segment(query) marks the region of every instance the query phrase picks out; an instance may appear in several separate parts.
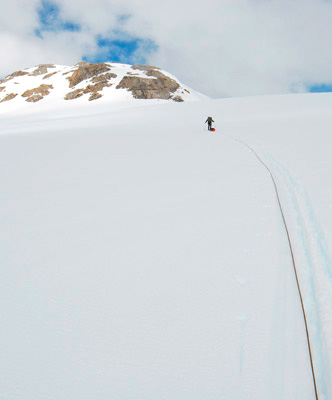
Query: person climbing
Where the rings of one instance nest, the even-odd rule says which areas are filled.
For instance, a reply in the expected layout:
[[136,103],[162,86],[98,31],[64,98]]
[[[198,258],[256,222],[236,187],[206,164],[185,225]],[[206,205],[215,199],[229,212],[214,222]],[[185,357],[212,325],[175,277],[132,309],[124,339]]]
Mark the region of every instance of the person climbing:
[[212,122],[213,122],[215,121],[211,118],[213,117],[208,117],[206,121],[204,122],[207,123],[208,123],[208,130],[211,131],[212,127]]

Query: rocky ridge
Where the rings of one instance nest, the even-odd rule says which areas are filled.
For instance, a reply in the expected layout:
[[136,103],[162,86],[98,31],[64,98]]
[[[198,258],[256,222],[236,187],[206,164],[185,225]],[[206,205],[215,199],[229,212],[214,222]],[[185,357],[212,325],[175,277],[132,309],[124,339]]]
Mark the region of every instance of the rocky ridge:
[[35,67],[15,72],[0,81],[0,103],[12,101],[34,103],[51,99],[70,101],[78,99],[92,101],[104,98],[109,100],[134,99],[147,99],[168,100],[176,102],[181,102],[189,100],[195,100],[198,94],[190,90],[169,74],[157,67],[148,65],[130,65],[114,63],[96,63],[80,62],[73,67],[61,66],[50,64],[42,64]]

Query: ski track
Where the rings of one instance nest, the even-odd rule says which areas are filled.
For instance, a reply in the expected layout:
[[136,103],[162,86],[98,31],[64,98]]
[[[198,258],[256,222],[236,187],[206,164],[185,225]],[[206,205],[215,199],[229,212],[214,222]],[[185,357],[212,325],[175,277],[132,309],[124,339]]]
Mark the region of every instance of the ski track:
[[[310,336],[313,352],[313,357],[319,394],[319,398],[323,400],[330,398],[331,394],[329,373],[330,369],[328,356],[331,352],[331,345],[328,340],[329,334],[332,324],[332,319],[330,310],[331,298],[327,293],[332,293],[332,284],[331,261],[325,243],[325,238],[316,218],[308,194],[298,181],[296,182],[286,168],[276,161],[272,156],[265,153],[265,157],[272,169],[282,193],[286,200],[285,212],[288,220],[293,228],[292,233],[292,238],[298,269],[300,282],[303,293],[303,297],[309,328]],[[319,291],[320,295],[316,296]]]
[[[316,359],[311,363],[311,367],[315,392],[315,398],[318,400],[324,400],[329,397],[324,396],[327,392],[324,373],[328,370],[328,366],[322,361],[324,353],[321,348],[321,344],[322,340],[319,336],[321,325],[318,315],[318,309],[311,309],[311,321],[307,316],[307,309],[306,302],[302,299],[304,304],[305,314],[303,313],[304,324],[308,324],[309,337],[307,333],[310,358],[313,358],[311,349],[313,340],[316,345]],[[256,145],[254,147],[241,139],[235,138],[224,133],[224,136],[228,137],[233,141],[245,147],[256,157],[258,161],[268,173],[272,182],[275,187],[275,193],[283,222],[284,227],[287,233],[289,246],[295,270],[296,275],[298,275],[298,261],[297,257],[293,255],[293,247],[292,232],[289,232],[288,219],[284,214],[288,214],[284,210],[284,203],[280,198],[279,187],[281,184],[275,178],[275,172],[270,168],[270,164],[265,160],[269,157],[261,150],[256,152]],[[281,308],[285,313],[288,308],[286,302],[286,296],[282,295],[275,299],[275,311],[279,316],[279,320],[284,320],[286,315],[282,315]],[[281,381],[285,383],[285,376],[286,371],[283,367],[285,360],[282,354],[272,352],[271,359],[275,358],[279,359],[280,370],[275,372],[274,377],[277,374],[284,377]],[[316,303],[315,286],[311,280],[311,292],[306,295],[307,303],[309,298],[313,299],[314,304]],[[287,392],[286,385],[284,383],[282,387],[278,386],[278,398],[287,396]],[[287,281],[283,281],[279,273],[278,275],[278,284],[280,292],[286,292],[285,285]],[[303,298],[301,280],[298,278],[300,282],[300,288],[296,287],[296,292],[300,291],[299,296]],[[320,379],[320,386],[317,385],[316,369],[319,371]],[[243,349],[241,344],[240,370],[241,370],[242,356]],[[285,336],[279,338],[285,345]],[[312,212],[310,212],[311,220],[315,220]],[[299,227],[303,227],[305,224],[297,222]],[[316,335],[313,339],[311,334],[312,330]],[[303,248],[307,247],[303,239]],[[244,331],[244,324],[242,324],[242,334]],[[273,328],[270,334],[274,337]],[[273,387],[273,382],[270,381],[270,386]],[[320,369],[316,368],[319,363]],[[261,154],[265,154],[263,158]],[[265,207],[270,209],[270,206]],[[327,256],[326,250],[324,253]],[[284,307],[281,307],[282,302]],[[318,331],[316,328],[318,325]]]
[[267,152],[261,148],[257,153],[256,147],[241,140],[228,136],[241,144],[253,149],[271,170],[273,177],[276,181],[278,190],[281,196],[281,201],[285,213],[287,224],[290,228],[290,234],[294,252],[308,325],[317,387],[319,400],[326,400],[331,398],[330,370],[329,359],[332,354],[332,341],[328,339],[332,326],[332,318],[330,310],[332,287],[331,259],[327,249],[325,238],[317,220],[307,192],[299,182],[295,181],[290,172]]
[[[123,379],[123,386],[120,385],[121,398],[131,398],[134,391],[127,391],[129,384],[128,377],[128,368],[133,368],[134,373],[132,375],[134,377],[131,383],[139,389],[136,389],[137,398],[155,398],[155,394],[147,395],[150,390],[152,394],[154,389],[150,385],[152,376],[159,385],[158,394],[161,388],[162,398],[176,398],[176,392],[185,393],[189,396],[184,398],[200,398],[205,391],[206,398],[218,398],[222,394],[222,398],[250,400],[261,398],[272,400],[291,399],[311,399],[315,397],[311,390],[309,357],[304,339],[305,338],[304,325],[302,334],[302,315],[293,271],[291,269],[291,262],[288,262],[287,244],[285,244],[287,240],[282,230],[283,229],[281,222],[279,227],[279,212],[275,203],[274,193],[271,192],[268,185],[271,185],[270,176],[260,178],[261,166],[258,164],[256,169],[256,160],[251,159],[251,155],[247,157],[247,150],[237,145],[242,139],[239,137],[239,140],[229,135],[230,142],[232,141],[235,148],[234,155],[242,160],[239,164],[248,166],[248,176],[255,185],[256,180],[257,186],[255,187],[253,193],[250,192],[250,185],[244,186],[245,182],[241,180],[243,172],[241,168],[238,172],[235,167],[238,165],[230,163],[225,165],[219,162],[224,159],[225,153],[217,153],[218,146],[222,149],[224,138],[212,135],[204,138],[204,143],[199,136],[188,144],[188,139],[192,139],[192,137],[184,138],[187,140],[182,142],[180,135],[177,143],[178,149],[172,144],[173,163],[169,165],[175,165],[169,170],[165,171],[163,161],[156,165],[157,157],[148,156],[150,149],[147,144],[152,140],[151,149],[159,151],[158,155],[161,157],[161,161],[168,160],[167,148],[168,140],[165,140],[167,153],[162,154],[160,145],[157,146],[152,139],[154,136],[145,136],[140,154],[137,154],[133,150],[135,145],[139,146],[140,142],[136,139],[136,135],[128,136],[131,144],[134,138],[134,146],[127,148],[128,145],[122,137],[117,143],[111,134],[107,140],[102,135],[96,137],[97,139],[90,143],[98,143],[98,139],[101,144],[92,146],[92,150],[90,151],[89,144],[90,142],[83,136],[79,144],[69,135],[69,143],[66,146],[79,146],[79,150],[75,152],[66,147],[67,152],[64,156],[62,151],[51,154],[54,160],[60,153],[62,158],[59,157],[63,170],[54,172],[58,166],[56,163],[50,165],[49,172],[54,173],[54,176],[60,176],[67,185],[73,180],[82,177],[78,168],[73,171],[67,181],[64,176],[67,177],[66,169],[72,169],[72,157],[78,157],[81,167],[85,172],[90,170],[91,165],[96,165],[95,157],[98,155],[98,160],[101,158],[102,162],[98,163],[96,169],[96,178],[91,171],[88,175],[79,180],[80,185],[77,185],[72,201],[65,211],[75,210],[78,203],[78,212],[73,214],[80,221],[80,214],[88,208],[88,205],[93,204],[95,195],[87,193],[85,186],[89,184],[96,193],[104,195],[106,200],[101,204],[101,212],[94,211],[91,215],[100,219],[105,216],[102,215],[103,206],[107,204],[107,210],[111,204],[115,210],[118,203],[117,198],[114,199],[107,191],[104,191],[102,185],[107,175],[102,167],[107,166],[109,168],[119,165],[122,167],[122,180],[129,177],[132,184],[132,171],[125,169],[130,163],[125,162],[127,159],[124,156],[130,157],[131,164],[136,161],[138,167],[146,157],[149,161],[136,170],[136,177],[141,186],[138,187],[141,193],[146,186],[152,182],[160,192],[160,198],[151,189],[152,198],[164,206],[166,203],[161,195],[166,193],[164,188],[161,184],[171,189],[174,193],[177,189],[180,193],[188,194],[182,191],[180,183],[187,182],[187,177],[194,173],[192,171],[196,171],[195,181],[202,184],[202,190],[208,190],[210,186],[206,185],[206,187],[202,183],[205,183],[207,175],[213,173],[215,167],[234,168],[234,176],[241,182],[241,186],[249,188],[247,192],[239,192],[241,194],[236,196],[235,189],[225,179],[224,185],[228,191],[234,190],[234,200],[243,199],[243,203],[250,204],[249,199],[254,207],[253,211],[256,210],[256,219],[253,225],[250,225],[250,221],[246,221],[249,227],[253,227],[250,233],[254,232],[253,229],[257,229],[255,235],[259,242],[256,249],[254,240],[247,242],[245,240],[240,241],[238,235],[233,241],[239,254],[235,254],[234,259],[237,263],[232,264],[229,260],[223,264],[222,256],[218,262],[226,271],[223,277],[228,274],[229,281],[225,281],[224,286],[218,284],[225,289],[225,297],[216,297],[219,302],[223,299],[232,302],[232,313],[229,311],[221,318],[219,306],[212,310],[211,315],[206,317],[206,312],[209,314],[211,308],[205,309],[199,317],[201,320],[196,331],[191,328],[196,325],[191,325],[192,317],[189,318],[185,313],[179,312],[178,307],[164,303],[164,297],[159,298],[157,295],[159,288],[152,293],[159,302],[152,311],[148,308],[149,313],[145,314],[140,309],[132,314],[133,321],[130,320],[126,326],[127,320],[119,318],[120,327],[124,333],[127,329],[127,326],[135,326],[136,332],[131,331],[127,338],[114,329],[112,340],[120,344],[120,350],[124,353],[116,361],[113,373],[116,379],[118,376]],[[255,152],[257,147],[258,154],[271,170],[276,181],[288,225],[289,224],[291,238],[294,245],[296,264],[298,269],[303,298],[308,319],[310,337],[313,351],[313,361],[319,390],[319,400],[326,400],[332,398],[329,358],[332,356],[332,340],[329,337],[329,331],[332,330],[332,319],[331,312],[332,274],[325,238],[317,220],[309,196],[299,182],[292,177],[292,176],[279,161],[275,161],[271,155],[258,143],[251,142]],[[62,376],[60,372],[63,368],[63,362],[60,364],[61,354],[59,360],[53,360],[55,367],[51,367],[43,379],[36,375],[36,381],[31,383],[28,373],[27,376],[19,376],[20,361],[5,366],[5,379],[12,376],[15,384],[21,380],[24,386],[12,390],[18,393],[10,398],[28,397],[29,388],[35,384],[36,390],[40,394],[31,396],[31,398],[45,398],[45,394],[53,390],[53,396],[60,398],[63,390],[69,393],[72,383],[74,388],[72,393],[75,393],[75,390],[81,390],[81,395],[77,396],[83,398],[106,398],[93,392],[97,381],[94,376],[91,377],[89,371],[81,362],[81,354],[86,350],[86,345],[97,344],[94,339],[90,339],[90,326],[94,327],[97,321],[96,333],[102,334],[100,341],[98,341],[97,348],[88,347],[85,355],[85,364],[91,363],[92,371],[99,371],[102,374],[102,371],[107,370],[108,367],[108,360],[104,359],[105,349],[117,351],[116,347],[103,347],[104,343],[110,344],[109,336],[102,336],[105,328],[99,320],[92,318],[88,330],[84,324],[78,324],[80,333],[86,329],[87,335],[82,342],[81,350],[76,344],[77,353],[78,355],[76,360],[76,352],[72,356],[73,362],[67,365],[75,366],[76,361],[80,372],[74,378],[79,378],[78,385],[75,383],[75,379],[71,382],[64,382],[54,391],[54,380],[64,380],[65,374]],[[118,286],[114,283],[113,287],[114,295],[107,286],[107,290],[104,287],[102,277],[100,280],[96,278],[94,273],[86,267],[85,273],[91,273],[92,282],[96,288],[99,284],[101,294],[99,298],[97,291],[95,295],[98,298],[89,297],[88,284],[84,277],[80,277],[77,287],[86,290],[80,300],[78,309],[85,307],[89,313],[90,306],[87,301],[92,301],[93,306],[100,307],[101,304],[105,317],[104,319],[112,321],[111,315],[116,322],[118,317],[118,311],[114,311],[112,315],[111,299],[116,299],[115,294],[123,301],[123,311],[129,313],[131,307],[135,300],[128,301],[127,297],[117,292]],[[190,302],[191,289],[194,294],[193,299],[196,299],[197,293],[187,286],[186,279],[181,278],[177,287],[179,288],[173,292],[174,305],[177,299],[181,299],[182,303],[191,310],[193,317],[199,315],[199,302]],[[124,271],[128,271],[135,274],[131,282],[138,282],[145,291],[147,287],[151,287],[151,282],[162,283],[162,280],[147,268],[143,270],[152,281],[145,286],[145,281],[138,274],[135,269],[131,270],[131,260],[129,258],[119,264],[125,267]],[[180,322],[179,329],[175,323],[173,330],[168,331],[174,333],[174,343],[158,326],[163,321],[158,318],[152,318],[158,308],[165,316],[164,320],[170,322],[172,328],[172,324],[175,320],[172,315],[173,312]],[[275,258],[280,256],[279,263],[274,261],[271,254],[271,264],[274,268],[268,270],[269,259],[265,258],[262,269],[259,269],[255,264],[260,260],[256,255],[269,245],[268,240],[274,245],[270,248],[275,249]],[[66,117],[67,129],[73,130],[78,125],[77,121],[64,116],[60,122],[55,119],[48,129],[48,133],[53,135],[56,131],[61,129],[63,122]],[[110,125],[108,118],[98,114],[98,120],[94,129],[96,132],[103,126],[110,126],[115,131],[120,124],[116,118],[124,117],[121,112]],[[137,218],[133,210],[129,213],[136,225],[128,222],[127,227],[137,226],[141,222],[148,236],[152,230],[145,220]],[[198,210],[203,210],[204,204],[209,204],[206,208],[211,206],[211,202],[204,203],[203,199],[198,196],[199,193],[189,184],[187,190],[197,195],[198,200],[194,196],[193,200]],[[76,307],[76,297],[71,297],[71,290],[65,287],[63,304],[72,304]],[[172,278],[173,270],[166,269],[165,277],[167,278],[164,289],[175,286]],[[224,325],[220,328],[213,322],[211,331],[208,331],[203,324],[210,324],[214,317],[213,311],[217,315],[216,320],[222,320]],[[97,231],[103,244],[106,237],[108,242],[110,233],[114,231],[99,228]],[[181,145],[183,148],[190,149],[186,154],[190,173],[182,166],[182,156]],[[195,154],[202,157],[203,160],[205,155],[209,155],[204,163],[198,164],[202,168],[202,178],[195,168],[197,166],[197,159],[195,160]],[[47,178],[47,193],[58,193],[53,191],[58,189],[58,181],[53,184]],[[144,217],[145,208],[141,204],[150,200],[139,196],[137,209]],[[161,217],[153,226],[155,228],[164,223],[163,233],[164,229],[168,227],[169,231],[174,235],[175,231],[171,230],[165,222],[167,217]],[[108,146],[112,149],[112,144],[117,144],[116,151],[110,152],[114,160],[118,162],[109,163],[110,153],[102,150]],[[72,272],[62,271],[55,282],[63,282],[61,273],[65,278],[68,272],[68,282],[72,280]],[[40,149],[38,147],[37,164],[34,164],[34,160],[27,159],[36,168],[31,170],[33,173],[44,159],[39,156]],[[10,129],[19,134],[27,128],[19,125],[9,125]],[[158,375],[158,368],[151,367],[159,359],[166,364],[160,370],[162,374]],[[157,172],[159,167],[158,181],[154,181],[154,175],[150,173],[149,165],[154,165]],[[197,280],[204,278],[201,283],[203,288],[209,283],[209,290],[211,291],[211,284],[209,280],[205,282],[204,274],[201,275],[197,272]],[[44,123],[33,121],[37,132],[44,130]],[[55,206],[61,206],[62,197],[51,199],[51,201],[55,201],[52,211],[56,211]],[[60,340],[59,342],[51,336],[44,336],[54,340],[53,346],[58,345],[61,350],[65,348]],[[94,238],[90,234],[82,237],[85,240],[89,238],[97,247],[103,249],[103,245],[93,242]],[[228,333],[224,338],[229,348],[224,349],[219,340],[223,334]],[[160,244],[169,240],[170,235],[159,234]],[[216,174],[215,180],[211,180],[210,185],[214,187],[219,184],[220,175]],[[131,193],[121,186],[118,186],[119,197],[121,199],[120,195]],[[29,360],[29,351],[33,342],[28,340],[27,354],[23,360]],[[258,223],[262,221],[278,222],[273,227]],[[187,228],[186,219],[183,220],[183,232],[190,234],[190,229]],[[107,269],[104,278],[108,276],[108,270],[102,263],[99,269],[103,274]],[[56,299],[57,289],[55,284],[53,286],[50,284],[51,292]],[[214,279],[220,277],[217,269],[211,270],[211,280],[215,272]],[[37,311],[37,317],[31,319],[36,324],[38,315],[43,316],[44,309]],[[209,336],[207,341],[201,342],[205,328]],[[182,376],[173,372],[177,367],[186,373]],[[121,284],[124,272],[121,268],[117,272],[120,275],[118,278]],[[188,336],[185,325],[187,323],[192,337],[188,342]],[[204,295],[203,291],[198,290],[198,294],[202,297],[197,297],[204,300],[208,292]],[[217,217],[220,214],[219,206],[216,199],[215,207]],[[200,362],[192,371],[190,369],[193,366],[193,360],[199,360]],[[50,220],[60,233],[62,228],[57,226],[57,221]],[[179,351],[179,357],[177,361],[173,353],[167,353],[167,349],[174,351],[176,356]],[[13,170],[11,177],[18,178],[15,176],[17,166],[15,168],[9,164]],[[188,260],[188,256],[181,250],[182,260]],[[125,350],[125,344],[129,342],[133,349]],[[110,391],[107,385],[104,393],[116,393],[113,389]],[[186,296],[180,294],[181,283],[185,288],[184,292]],[[67,326],[65,318],[64,321],[59,317],[59,322],[65,327]],[[141,265],[144,253],[133,251],[133,254],[141,255]],[[111,212],[108,221],[117,221]],[[51,304],[51,311],[58,312],[58,308]],[[113,185],[119,185],[115,174],[113,180]],[[146,330],[147,320],[152,327],[152,335],[150,327],[149,330]],[[220,336],[212,334],[216,329],[220,329]],[[174,204],[178,200],[170,197],[169,203]],[[270,309],[264,310],[264,298]],[[39,187],[38,180],[32,179],[31,182]],[[46,288],[49,283],[49,278],[42,279],[40,282],[47,282]],[[247,262],[246,257],[251,257],[255,263]],[[68,331],[59,336],[67,339]],[[197,351],[197,344],[202,346],[202,352]],[[33,147],[25,147],[22,155]],[[262,236],[270,237],[266,240],[260,243]],[[240,203],[231,203],[235,210]],[[261,300],[256,302],[254,300],[261,293]],[[231,272],[227,270],[228,266],[235,266]],[[196,280],[191,280],[194,289],[196,286]],[[110,381],[109,377],[104,378],[108,386]],[[81,197],[85,202],[80,205],[81,200],[78,195],[81,193]],[[33,204],[30,206],[32,212],[36,212]],[[215,339],[215,345],[213,349],[209,348]],[[205,303],[214,307],[216,302]],[[90,246],[86,254],[91,257]],[[258,200],[261,208],[255,209]],[[91,116],[86,116],[87,126]],[[141,133],[135,125],[135,129],[129,124],[129,128],[137,130]],[[120,239],[126,236],[120,231]],[[87,382],[85,390],[83,386],[83,380]],[[182,178],[178,183],[179,170]],[[192,353],[197,351],[196,358],[194,359]],[[94,357],[99,351],[100,359]],[[205,382],[201,388],[198,381]],[[191,260],[195,268],[195,260],[194,257]],[[146,173],[149,179],[142,179]],[[37,338],[43,338],[43,334],[37,335]],[[134,294],[138,299],[141,299],[135,291]],[[201,224],[205,219],[197,219]],[[174,272],[174,277],[178,276],[179,272]],[[228,297],[227,289],[230,289],[230,297]],[[40,297],[32,297],[36,302]],[[219,364],[215,360],[218,356],[220,360]],[[242,230],[242,225],[239,225],[239,233]],[[128,239],[134,242],[133,235]],[[163,179],[160,184],[160,172]],[[216,242],[216,246],[220,246],[220,241]],[[159,258],[150,258],[155,262]],[[50,271],[53,271],[53,266],[50,264]],[[53,236],[46,236],[49,241]],[[176,243],[176,236],[171,243]],[[60,194],[65,193],[63,189],[60,190]],[[245,268],[246,266],[254,267],[253,269]],[[181,345],[182,335],[185,339]],[[194,236],[191,242],[196,243]],[[101,375],[100,382],[103,382],[103,376]],[[205,243],[203,236],[200,241]],[[162,245],[155,248],[163,249]],[[73,254],[70,250],[69,259]],[[125,361],[124,365],[121,364],[123,358]],[[60,375],[51,374],[54,371]],[[82,158],[77,155],[85,154]],[[126,204],[130,212],[129,203]],[[278,245],[282,250],[278,252]],[[142,344],[137,341],[143,339]],[[132,344],[139,343],[139,347]],[[142,382],[142,386],[138,385],[138,382]],[[133,111],[133,115],[136,116],[136,111]],[[262,190],[265,197],[262,199]],[[191,212],[196,215],[193,208]],[[193,244],[189,243],[191,250]],[[111,330],[112,324],[107,328]],[[183,208],[188,209],[188,204]],[[269,293],[267,293],[266,288],[269,288]],[[144,108],[141,109],[144,116]],[[247,126],[242,132],[246,132]],[[220,223],[226,222],[220,219]],[[45,295],[41,289],[41,295]],[[179,343],[179,347],[173,345]],[[163,346],[159,346],[159,343],[163,343]],[[225,365],[225,371],[221,367]],[[147,374],[153,371],[151,376]],[[218,390],[218,393],[210,389]],[[174,182],[168,178],[172,177]],[[191,268],[187,270],[192,273]],[[203,225],[207,230],[208,226]],[[205,249],[212,249],[212,246]],[[103,252],[100,258],[104,257]],[[144,350],[144,345],[148,351]],[[308,371],[307,375],[303,371]],[[206,240],[207,243],[212,239]],[[54,358],[55,351],[52,353]],[[212,195],[216,193],[211,191]],[[126,252],[123,253],[126,258]],[[132,290],[134,286],[129,287]],[[50,310],[44,313],[48,314]],[[89,379],[93,382],[91,385]],[[137,119],[138,122],[143,120]],[[234,150],[229,148],[228,151]],[[62,244],[63,248],[67,248]],[[49,342],[45,346],[47,348]],[[162,134],[160,137],[163,140]]]

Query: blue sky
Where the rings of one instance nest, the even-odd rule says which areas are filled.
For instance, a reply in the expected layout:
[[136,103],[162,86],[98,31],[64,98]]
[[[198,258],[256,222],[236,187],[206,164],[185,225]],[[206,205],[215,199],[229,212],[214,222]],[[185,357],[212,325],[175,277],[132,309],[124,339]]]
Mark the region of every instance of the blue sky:
[[[94,54],[90,55],[84,55],[82,58],[83,61],[94,62],[102,62],[109,61],[127,63],[129,64],[134,63],[145,64],[147,61],[145,57],[136,56],[137,51],[141,48],[145,48],[145,53],[156,51],[157,47],[152,40],[146,39],[145,40],[138,38],[115,39],[104,37],[97,35],[95,40],[99,50]],[[121,32],[117,31],[116,36],[121,38]]]
[[261,95],[304,92],[321,92],[332,91],[332,0],[206,0],[193,4],[191,0],[169,0],[161,2],[156,0],[8,0],[1,2],[0,25],[0,40],[4,57],[0,57],[0,78],[15,71],[43,63],[72,65],[82,60],[90,62],[112,61],[116,62],[150,64],[159,66],[177,77],[181,82],[211,97],[219,97]]
[[[139,49],[144,49],[144,53],[148,54],[157,50],[156,44],[150,39],[145,39],[138,37],[133,37],[118,29],[109,31],[110,36],[105,36],[98,34],[94,36],[97,51],[91,54],[83,54],[81,58],[84,61],[96,63],[97,62],[105,62],[109,61],[126,63],[130,64],[135,63],[143,64],[147,62],[146,57],[137,54]],[[39,27],[35,29],[35,35],[42,40],[44,39],[43,33],[48,32],[59,32],[63,31],[74,32],[79,32],[83,29],[80,24],[72,20],[62,18],[60,7],[56,2],[48,0],[42,0],[37,10],[39,21]],[[127,14],[118,16],[119,23],[125,23],[131,16]]]
[[35,34],[43,40],[43,32],[52,31],[54,32],[59,31],[69,31],[71,32],[80,31],[81,29],[80,25],[72,21],[62,20],[60,14],[60,7],[56,3],[46,0],[42,0],[41,3],[37,9],[39,20],[39,27],[35,29]]
[[332,92],[332,82],[329,84],[316,84],[309,86],[309,91],[312,93]]

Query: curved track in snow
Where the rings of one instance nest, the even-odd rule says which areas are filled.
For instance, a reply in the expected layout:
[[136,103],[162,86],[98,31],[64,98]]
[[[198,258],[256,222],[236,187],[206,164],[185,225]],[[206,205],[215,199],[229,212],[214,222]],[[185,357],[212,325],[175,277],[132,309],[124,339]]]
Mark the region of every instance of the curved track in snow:
[[280,198],[277,184],[270,168],[269,167],[252,147],[246,143],[237,139],[231,138],[233,140],[241,144],[249,149],[255,156],[268,172],[271,178],[272,182],[274,186],[279,208],[287,236],[293,266],[294,270],[295,277],[302,309],[304,321],[305,326],[308,349],[310,360],[311,368],[316,400],[319,400],[314,366],[313,361],[311,345],[307,319],[301,289],[299,281],[296,263],[293,248],[292,242],[289,229],[287,223],[283,209]]
[[[236,136],[248,132],[251,137],[239,136],[250,144],[255,129],[237,119],[242,100],[236,100],[232,115],[233,100],[191,104],[146,107],[102,106],[90,111],[81,108],[2,118],[0,157],[4,167],[0,171],[2,194],[0,198],[2,282],[0,293],[2,318],[0,371],[3,378],[1,388],[6,400],[30,400],[49,399],[51,393],[59,400],[70,398],[102,400],[106,398],[136,399],[231,400],[311,400],[315,398],[301,310],[283,225],[268,174],[248,149],[223,135],[203,135],[198,126],[201,117],[212,114],[217,121],[230,114],[230,122],[222,127]],[[301,238],[297,229],[310,237],[311,221],[305,209],[285,200],[293,188],[272,161],[254,147],[271,169],[277,184],[292,240],[310,333],[319,400],[326,399],[322,376],[328,384],[328,365],[321,362],[326,346],[317,352],[320,326],[312,319],[310,305],[316,313],[322,305],[315,303],[306,290]],[[303,212],[304,222],[296,220],[296,212]],[[309,265],[319,270],[320,258]],[[263,146],[274,145],[267,136]],[[264,131],[271,125],[268,121],[261,126]],[[263,113],[259,107],[259,123]],[[305,200],[299,191],[299,201]]]

